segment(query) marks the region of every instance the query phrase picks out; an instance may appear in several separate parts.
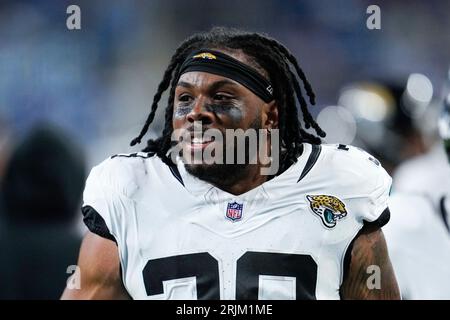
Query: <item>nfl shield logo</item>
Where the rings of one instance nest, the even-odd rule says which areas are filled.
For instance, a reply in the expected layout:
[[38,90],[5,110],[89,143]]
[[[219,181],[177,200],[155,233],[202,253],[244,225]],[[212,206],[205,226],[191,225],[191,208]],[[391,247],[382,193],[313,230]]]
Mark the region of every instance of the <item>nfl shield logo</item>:
[[226,216],[229,219],[233,221],[237,221],[241,219],[242,218],[243,204],[239,204],[236,202],[232,202],[234,203],[228,203],[227,207]]

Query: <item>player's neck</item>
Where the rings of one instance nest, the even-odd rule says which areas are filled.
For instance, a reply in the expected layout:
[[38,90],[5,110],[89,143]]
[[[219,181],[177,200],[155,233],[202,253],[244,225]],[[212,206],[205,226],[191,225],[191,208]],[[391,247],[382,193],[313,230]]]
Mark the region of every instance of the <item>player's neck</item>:
[[188,173],[222,190],[235,195],[239,195],[247,192],[257,187],[267,181],[271,176],[262,174],[267,170],[262,170],[262,164],[240,165],[234,165],[214,164],[212,165],[185,165],[185,168]]
[[247,192],[259,186],[267,181],[268,175],[260,175],[260,167],[257,165],[252,165],[247,167],[245,174],[239,175],[239,178],[234,181],[222,181],[210,182],[214,185],[220,189],[234,195],[239,195]]

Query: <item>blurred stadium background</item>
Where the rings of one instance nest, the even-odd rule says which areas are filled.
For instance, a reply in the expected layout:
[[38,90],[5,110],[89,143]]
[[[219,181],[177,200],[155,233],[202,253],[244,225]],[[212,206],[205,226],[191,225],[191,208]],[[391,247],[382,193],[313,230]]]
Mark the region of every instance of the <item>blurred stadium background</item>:
[[[195,32],[206,30],[218,25],[230,26],[267,33],[283,42],[296,55],[318,96],[313,112],[328,133],[327,142],[359,145],[378,157],[391,173],[406,159],[428,152],[437,140],[436,117],[443,99],[443,89],[448,78],[450,39],[450,1],[374,1],[354,0],[339,1],[311,0],[296,1],[254,0],[201,1],[139,0],[82,1],[44,0],[38,1],[0,0],[0,180],[7,175],[8,163],[19,146],[43,123],[58,127],[55,134],[78,150],[75,156],[84,161],[84,174],[93,166],[114,153],[138,151],[143,145],[131,148],[128,143],[139,131],[144,122],[156,87],[174,50],[180,41]],[[66,27],[66,8],[72,4],[80,5],[82,29],[70,31]],[[381,30],[370,30],[366,28],[367,6],[377,4],[381,9]],[[80,225],[81,216],[72,205],[61,209],[75,215],[66,221]],[[159,120],[151,127],[150,135],[157,135],[162,129],[162,112],[158,114]],[[60,180],[61,188],[74,188],[66,185],[75,177],[67,177]],[[25,191],[17,202],[30,201]],[[15,288],[19,298],[25,289]],[[63,268],[60,279],[68,276]],[[39,297],[55,297],[51,293]],[[36,214],[30,205],[30,215]],[[36,171],[45,170],[45,164]]]

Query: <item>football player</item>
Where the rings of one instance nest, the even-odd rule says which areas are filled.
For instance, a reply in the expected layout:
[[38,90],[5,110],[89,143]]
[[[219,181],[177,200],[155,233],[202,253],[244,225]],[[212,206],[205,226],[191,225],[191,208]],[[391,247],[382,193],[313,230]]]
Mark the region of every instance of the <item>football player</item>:
[[[389,219],[387,203],[391,179],[376,159],[359,149],[344,145],[321,145],[320,137],[326,136],[309,112],[302,91],[308,95],[310,103],[314,104],[314,93],[296,59],[288,49],[277,41],[264,35],[223,28],[214,28],[210,32],[192,35],[176,49],[155,95],[149,116],[139,136],[132,141],[132,145],[140,142],[153,120],[162,94],[168,89],[169,95],[165,116],[165,127],[159,139],[149,141],[143,152],[113,156],[91,170],[84,192],[83,218],[89,230],[80,249],[79,263],[81,278],[80,289],[65,289],[64,299],[285,299],[398,299],[399,293],[381,228]],[[273,174],[261,174],[265,165],[259,160],[255,163],[193,163],[186,161],[186,155],[214,147],[228,154],[232,141],[226,139],[221,147],[219,141],[203,137],[179,142],[171,134],[180,129],[192,134],[198,121],[204,130],[213,129],[225,134],[226,130],[263,130],[269,137],[272,131],[279,130],[279,143],[268,141],[266,146],[272,150],[271,157],[279,153],[279,170]],[[173,146],[183,145],[182,157],[173,157]],[[296,103],[300,106],[305,129],[300,124]],[[255,159],[250,152],[245,159]],[[306,132],[311,127],[316,134]]]
[[[439,175],[430,175],[434,180],[429,179],[429,183],[424,185],[421,191],[411,191],[394,193],[390,200],[389,206],[392,212],[392,222],[384,228],[392,257],[392,261],[398,280],[403,299],[450,299],[450,270],[448,266],[450,262],[450,190],[447,183],[450,178],[449,172],[444,171]],[[450,161],[450,93],[445,100],[443,111],[439,120],[439,131],[445,151]],[[429,166],[416,173],[423,176],[436,170],[436,166]],[[445,185],[448,189],[442,189]]]

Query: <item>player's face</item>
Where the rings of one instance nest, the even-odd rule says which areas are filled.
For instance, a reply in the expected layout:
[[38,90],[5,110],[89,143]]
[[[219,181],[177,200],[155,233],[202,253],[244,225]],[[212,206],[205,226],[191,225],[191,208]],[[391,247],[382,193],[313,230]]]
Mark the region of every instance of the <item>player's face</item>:
[[[246,87],[231,79],[218,75],[202,72],[187,72],[181,76],[176,87],[174,101],[173,124],[174,130],[183,129],[194,131],[194,123],[201,122],[203,131],[210,129],[216,129],[222,133],[224,143],[223,150],[225,154],[229,144],[226,140],[226,129],[241,129],[245,130],[252,129],[276,128],[278,119],[277,109],[274,102],[266,103]],[[203,150],[216,142],[209,139],[204,139],[200,141],[190,141],[182,150],[193,152]],[[225,167],[221,165],[214,165],[199,164],[187,166],[191,169],[211,167]],[[239,55],[234,57],[239,59]]]

